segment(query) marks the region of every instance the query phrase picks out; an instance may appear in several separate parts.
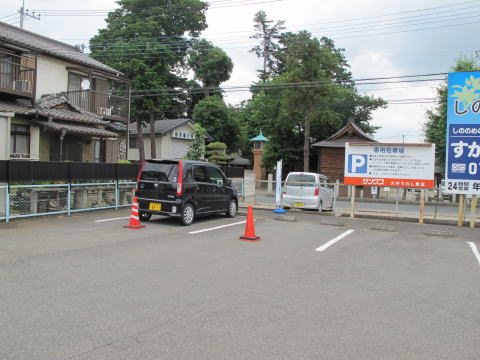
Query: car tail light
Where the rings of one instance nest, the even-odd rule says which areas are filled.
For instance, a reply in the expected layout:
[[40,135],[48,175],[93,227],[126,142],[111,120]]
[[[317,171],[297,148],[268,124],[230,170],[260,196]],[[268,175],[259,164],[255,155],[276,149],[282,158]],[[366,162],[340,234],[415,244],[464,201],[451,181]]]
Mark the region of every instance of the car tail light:
[[315,184],[315,187],[314,196],[319,196],[319,185],[317,184]]
[[145,163],[145,162],[144,160],[141,164],[139,172],[137,178],[137,182],[135,192],[136,195],[136,191],[137,193],[139,187],[139,183],[141,176]]
[[179,161],[178,168],[177,184],[176,193],[177,196],[181,196],[183,193],[183,166],[182,161]]
[[281,195],[286,195],[286,191],[285,191],[281,193],[283,194]]

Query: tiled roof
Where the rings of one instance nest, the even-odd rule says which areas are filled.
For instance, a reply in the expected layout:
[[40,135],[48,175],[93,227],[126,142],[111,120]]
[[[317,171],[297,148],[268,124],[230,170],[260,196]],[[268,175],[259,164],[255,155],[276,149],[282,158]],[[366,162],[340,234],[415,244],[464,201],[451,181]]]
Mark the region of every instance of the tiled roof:
[[79,125],[66,122],[57,122],[45,120],[32,120],[32,123],[42,127],[46,128],[55,132],[60,132],[64,131],[70,134],[75,134],[95,136],[104,137],[117,137],[116,133],[92,126],[86,125]]
[[322,141],[316,143],[311,146],[318,147],[340,147],[344,148],[346,142],[357,141],[362,141],[377,142],[372,137],[364,132],[359,126],[354,123],[353,119],[350,119],[347,124],[334,134],[328,138]]
[[[29,106],[29,102],[21,99],[13,100],[0,99],[0,112],[12,112],[19,115],[36,116],[30,121],[34,124],[38,125],[56,132],[66,131],[68,133],[104,137],[117,137],[117,133],[103,129],[107,126],[118,132],[126,132],[126,126],[118,123],[112,124],[103,120],[95,114],[83,110],[76,107],[70,103],[67,98],[60,94],[55,94],[46,97],[38,101],[33,108]],[[67,107],[71,107],[72,110],[53,108],[63,104]],[[52,121],[46,120],[52,116]]]
[[49,55],[61,58],[73,63],[84,65],[118,76],[122,76],[122,73],[94,59],[83,53],[73,46],[17,27],[1,22],[0,23],[0,41],[4,41],[10,43],[38,52],[42,54]]
[[[104,121],[101,117],[95,114],[79,108],[74,105],[62,94],[52,94],[54,95],[49,95],[39,100],[31,110],[29,110],[28,114],[33,115],[38,115],[44,117],[52,117],[57,120],[74,121],[88,124],[101,125],[108,125],[109,121]],[[63,104],[68,108],[66,109],[60,108],[54,108]],[[71,110],[67,109],[71,108]]]
[[[162,135],[184,124],[189,123],[193,123],[192,119],[174,119],[170,120],[155,120],[155,134]],[[130,124],[131,134],[137,134],[137,128],[136,123]],[[149,126],[142,128],[142,134],[149,134],[150,130]]]
[[0,112],[13,112],[17,114],[27,114],[30,109],[25,103],[20,100],[11,100],[1,99],[0,97]]
[[127,131],[127,127],[126,124],[115,122],[110,122],[107,126],[107,128],[109,128],[115,131],[120,132],[125,132]]

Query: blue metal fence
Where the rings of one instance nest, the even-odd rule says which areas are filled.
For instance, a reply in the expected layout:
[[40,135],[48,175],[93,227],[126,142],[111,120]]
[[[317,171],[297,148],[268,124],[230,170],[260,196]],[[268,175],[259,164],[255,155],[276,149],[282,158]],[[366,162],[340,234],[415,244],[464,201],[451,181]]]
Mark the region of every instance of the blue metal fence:
[[71,213],[103,209],[117,209],[121,207],[131,206],[133,198],[134,189],[136,184],[135,182],[105,182],[103,183],[63,184],[33,185],[22,185],[0,186],[0,220],[4,220],[8,222],[11,219],[46,215],[65,214],[70,215]]

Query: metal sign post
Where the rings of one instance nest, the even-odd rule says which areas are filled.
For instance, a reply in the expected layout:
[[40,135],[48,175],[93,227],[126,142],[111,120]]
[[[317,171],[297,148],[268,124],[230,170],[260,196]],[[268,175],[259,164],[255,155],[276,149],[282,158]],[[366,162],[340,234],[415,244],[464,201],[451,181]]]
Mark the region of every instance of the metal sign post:
[[478,199],[477,195],[474,195],[471,200],[471,209],[470,224],[470,228],[474,228],[475,227],[476,217],[476,210]]
[[463,227],[464,211],[465,194],[460,194],[459,197],[458,215],[458,219],[457,223],[458,227]]
[[425,204],[425,190],[423,189],[421,189],[420,201],[419,210],[419,224],[423,224],[424,222]]
[[351,206],[350,217],[353,218],[355,217],[355,205],[356,191],[356,187],[357,186],[353,185],[351,187]]
[[283,209],[281,205],[281,191],[282,171],[282,160],[277,161],[276,172],[276,182],[275,186],[276,196],[276,204],[277,208],[273,211],[275,212],[273,213],[282,214],[286,213],[286,210]]

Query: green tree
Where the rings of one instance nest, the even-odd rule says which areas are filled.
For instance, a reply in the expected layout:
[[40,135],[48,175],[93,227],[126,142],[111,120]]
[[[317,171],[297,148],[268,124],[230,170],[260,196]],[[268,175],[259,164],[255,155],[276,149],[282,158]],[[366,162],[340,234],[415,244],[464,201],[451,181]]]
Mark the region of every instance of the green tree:
[[189,160],[200,160],[204,158],[205,154],[205,146],[206,132],[204,128],[199,124],[195,124],[194,139],[190,145],[187,153],[185,158]]
[[254,20],[254,29],[258,32],[249,38],[261,40],[260,44],[253,48],[249,51],[255,53],[258,57],[263,59],[263,66],[262,70],[258,70],[259,74],[259,78],[261,82],[265,82],[270,79],[274,71],[276,64],[275,52],[278,53],[279,47],[276,41],[279,37],[280,32],[285,29],[284,25],[285,21],[277,21],[272,27],[273,20],[268,20],[267,15],[264,11],[260,11],[255,14]]
[[[119,8],[109,13],[106,20],[107,26],[90,40],[91,56],[124,73],[127,78],[133,81],[133,94],[138,94],[133,97],[131,110],[132,119],[136,120],[138,128],[149,119],[151,123],[155,120],[156,114],[160,113],[160,118],[168,117],[172,114],[176,115],[178,107],[185,105],[185,98],[181,96],[173,96],[168,89],[181,87],[185,87],[187,80],[185,76],[187,71],[186,55],[191,45],[191,38],[195,38],[207,27],[205,14],[207,7],[207,3],[199,0],[117,0]],[[139,137],[139,145],[141,154],[143,154],[143,143]],[[147,89],[156,89],[156,92],[141,93]]]
[[232,115],[231,111],[220,96],[210,96],[200,101],[196,106],[193,112],[193,121],[199,124],[206,129],[207,133],[216,141],[222,140],[227,146],[228,151],[231,152],[236,151],[240,145],[240,127],[236,117]]
[[[436,144],[436,151],[440,166],[444,169],[446,153],[446,136],[447,114],[448,92],[447,81],[436,88],[437,105],[432,109],[427,111],[423,130],[426,141]],[[480,71],[480,65],[472,58],[460,57],[451,69],[452,72],[457,72]]]
[[205,88],[205,95],[209,96],[209,89],[207,88],[218,87],[223,82],[229,80],[233,67],[233,63],[230,57],[221,49],[204,39],[195,42],[189,53],[189,58],[188,63],[195,73],[195,78],[201,82]]
[[[285,171],[302,170],[309,170],[311,158],[310,147],[312,143],[323,140],[339,130],[351,118],[366,132],[372,134],[377,128],[371,125],[372,111],[387,104],[381,99],[359,95],[352,80],[348,64],[343,55],[343,50],[335,47],[333,41],[327,38],[315,39],[308,32],[302,31],[297,34],[289,33],[281,37],[279,50],[275,52],[276,66],[271,80],[252,86],[253,97],[242,105],[244,109],[239,116],[243,131],[250,138],[257,135],[260,128],[269,139],[263,154],[263,164],[271,172],[277,160],[283,158]],[[251,144],[244,140],[242,147],[247,155],[251,152]]]
[[[280,99],[284,114],[282,116],[288,117],[293,128],[293,133],[303,135],[303,171],[310,171],[310,148],[312,140],[316,140],[312,128],[317,130],[336,119],[337,124],[343,118],[343,123],[355,114],[356,110],[368,111],[384,105],[384,101],[359,96],[356,92],[347,61],[343,54],[343,50],[335,48],[333,41],[325,37],[318,39],[314,38],[307,31],[301,31],[295,36],[289,36],[284,42],[284,48],[281,52],[284,72],[276,77],[273,84],[290,84],[279,86],[273,86],[276,96]],[[338,106],[343,106],[343,110],[334,109]],[[350,114],[345,116],[347,108]],[[273,144],[268,148],[273,149]]]
[[207,145],[206,148],[207,149],[206,154],[209,162],[220,165],[224,165],[228,163],[228,161],[230,158],[226,153],[227,147],[225,143],[219,142],[214,142]]

